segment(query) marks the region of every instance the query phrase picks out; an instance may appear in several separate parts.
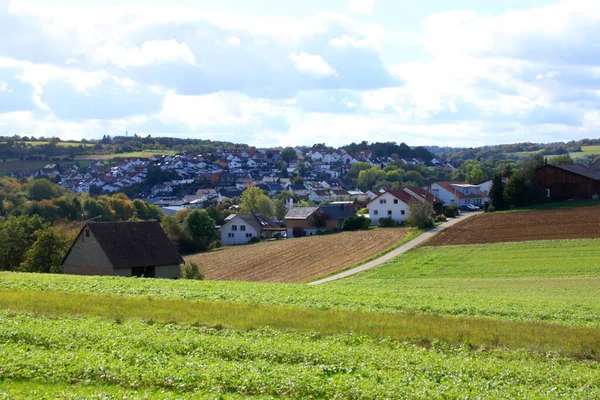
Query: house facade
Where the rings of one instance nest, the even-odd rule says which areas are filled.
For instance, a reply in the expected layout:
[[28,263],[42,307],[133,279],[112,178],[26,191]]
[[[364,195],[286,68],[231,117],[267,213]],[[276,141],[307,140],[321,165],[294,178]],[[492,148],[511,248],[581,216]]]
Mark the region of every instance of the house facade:
[[262,234],[267,237],[271,237],[273,233],[284,230],[269,219],[259,214],[231,214],[226,220],[224,224],[220,227],[218,231],[222,245],[226,246],[247,244],[251,242],[253,238],[260,238]]
[[372,225],[380,225],[380,218],[392,218],[397,223],[402,223],[409,217],[409,203],[413,200],[409,194],[403,191],[395,190],[389,190],[381,194],[367,204]]
[[157,221],[145,221],[141,222],[101,222],[87,223],[82,229],[64,258],[62,263],[65,274],[88,275],[111,275],[132,277],[179,278],[181,265],[184,261]]
[[432,184],[431,189],[431,194],[442,200],[445,206],[459,206],[470,204],[481,206],[487,201],[489,200],[488,195],[482,191],[480,185],[474,185],[458,181],[460,182],[437,182]]
[[287,238],[294,238],[294,230],[302,229],[304,236],[311,236],[323,232],[342,228],[343,221],[347,218],[355,215],[352,209],[352,204],[328,204],[321,206],[292,206],[288,211],[284,219],[287,231]]

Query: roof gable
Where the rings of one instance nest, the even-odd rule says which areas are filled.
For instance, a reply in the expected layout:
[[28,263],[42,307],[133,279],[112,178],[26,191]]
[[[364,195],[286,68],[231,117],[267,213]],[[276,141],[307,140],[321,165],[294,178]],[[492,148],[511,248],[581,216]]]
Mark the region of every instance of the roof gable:
[[81,233],[89,228],[113,265],[114,269],[123,269],[127,268],[170,265],[178,265],[185,262],[157,221],[143,221],[141,222],[99,222],[86,224]]

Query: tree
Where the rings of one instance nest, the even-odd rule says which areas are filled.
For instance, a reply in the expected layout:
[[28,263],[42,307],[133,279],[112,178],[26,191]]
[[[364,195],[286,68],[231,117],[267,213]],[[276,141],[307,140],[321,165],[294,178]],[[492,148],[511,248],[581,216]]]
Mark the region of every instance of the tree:
[[497,210],[501,210],[506,207],[505,194],[505,190],[504,183],[500,174],[496,173],[493,178],[492,183],[489,195],[491,203]]
[[202,280],[204,279],[204,275],[202,273],[198,264],[192,261],[188,262],[182,267],[181,272],[181,276],[183,279]]
[[44,179],[35,179],[31,180],[27,186],[28,193],[29,193],[29,199],[38,201],[46,199],[51,199],[60,196],[60,189],[54,184],[47,179],[43,178]]
[[483,171],[480,165],[473,167],[467,176],[467,182],[471,184],[477,184],[485,181],[488,179],[486,175]]
[[407,182],[412,182],[419,186],[423,185],[425,181],[421,173],[413,170],[414,171],[407,171],[404,176],[404,181]]
[[282,160],[288,163],[297,159],[297,155],[294,149],[290,147],[288,147],[281,151],[280,156]]
[[563,154],[565,155],[560,155],[550,158],[549,163],[553,165],[573,165],[575,161],[571,158],[569,154]]
[[409,203],[409,216],[407,222],[411,225],[420,229],[426,229],[430,228],[434,226],[434,222],[433,217],[434,212],[432,204],[429,202],[413,201]]
[[368,218],[359,216],[353,216],[346,218],[343,222],[342,230],[345,231],[368,230],[372,221]]
[[62,273],[63,269],[61,264],[62,260],[68,249],[69,245],[68,240],[65,236],[51,228],[47,228],[36,232],[37,238],[30,249],[26,252],[25,259],[18,268],[22,271],[28,272],[51,273]]
[[205,210],[200,210],[196,209],[189,213],[184,223],[186,229],[190,234],[197,250],[204,251],[209,250],[217,238],[217,233],[215,221],[211,218]]
[[256,212],[265,216],[269,217],[273,216],[274,212],[274,208],[273,203],[267,196],[265,196],[258,199],[257,210]]
[[224,216],[222,211],[217,207],[213,205],[211,205],[205,209],[209,216],[215,221],[217,225],[219,225],[223,224],[224,220]]
[[240,205],[241,212],[246,213],[257,213],[262,207],[263,211],[266,209],[266,201],[270,201],[269,197],[259,188],[254,187],[246,189],[242,194]]
[[0,270],[7,270],[11,271],[17,269],[24,260],[26,252],[36,240],[36,232],[47,227],[39,215],[28,216],[27,214],[19,217],[12,216],[0,224]]
[[366,170],[361,170],[358,175],[357,181],[356,183],[358,188],[362,190],[369,190],[373,188],[379,181],[385,180],[387,174],[379,167],[372,167]]
[[366,162],[357,162],[352,165],[349,172],[348,173],[347,177],[350,179],[356,179],[358,178],[361,171],[370,169],[372,167],[370,163]]

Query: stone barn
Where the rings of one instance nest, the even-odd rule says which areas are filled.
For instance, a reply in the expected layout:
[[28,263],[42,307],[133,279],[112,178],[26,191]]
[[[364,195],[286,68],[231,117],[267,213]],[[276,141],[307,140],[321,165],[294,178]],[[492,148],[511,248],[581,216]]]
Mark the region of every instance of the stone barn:
[[91,222],[85,224],[63,260],[64,272],[68,274],[87,275],[110,275],[136,277],[180,278],[180,266],[185,262],[176,248],[171,242],[157,221],[144,221],[142,222]]

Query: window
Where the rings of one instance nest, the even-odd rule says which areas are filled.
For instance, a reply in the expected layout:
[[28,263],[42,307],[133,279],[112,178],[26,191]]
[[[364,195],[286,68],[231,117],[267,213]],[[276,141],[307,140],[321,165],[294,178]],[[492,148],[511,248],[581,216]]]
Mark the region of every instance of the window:
[[380,199],[380,204],[386,204],[387,200],[385,199]]
[[232,225],[231,228],[232,231],[237,231],[237,227],[238,229],[237,225]]
[[246,238],[252,238],[253,237],[252,233],[246,233]]
[[240,225],[240,231],[246,231],[246,225]]
[[233,238],[234,237],[234,233],[228,233],[228,237],[231,238]]
[[374,215],[378,215],[378,210],[374,210]]
[[387,215],[391,216],[392,215],[392,211],[390,210],[388,210],[387,213]]
[[398,204],[398,199],[394,199],[394,204]]
[[401,215],[405,215],[405,210],[401,210]]

